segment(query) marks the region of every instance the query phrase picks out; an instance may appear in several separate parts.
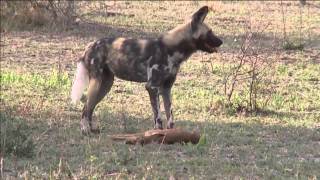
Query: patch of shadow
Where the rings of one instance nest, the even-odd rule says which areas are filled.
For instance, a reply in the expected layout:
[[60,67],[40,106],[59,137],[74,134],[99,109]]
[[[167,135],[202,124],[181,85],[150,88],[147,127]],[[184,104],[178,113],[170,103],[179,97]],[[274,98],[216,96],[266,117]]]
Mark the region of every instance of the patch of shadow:
[[92,117],[97,120],[100,125],[102,134],[103,133],[111,134],[124,133],[133,133],[142,132],[145,130],[154,128],[153,127],[153,122],[152,118],[149,119],[135,116],[131,115],[129,115],[129,113],[125,111],[111,112],[111,110],[107,108],[108,109],[102,109],[97,110],[97,117]]
[[[318,47],[319,41],[317,38],[307,39],[308,38],[299,39],[299,37],[292,37],[291,36],[290,41],[295,42],[304,46],[305,47],[297,47],[296,49],[288,50],[285,47],[284,39],[280,36],[276,36],[270,33],[261,33],[253,32],[251,37],[251,41],[250,46],[253,47],[259,52],[273,53],[276,51],[285,51],[289,53],[295,52],[298,51],[303,51],[307,52],[308,50],[306,49],[317,49]],[[247,36],[246,34],[241,34],[239,35],[231,35],[221,36],[222,39],[224,43],[221,48],[224,51],[226,51],[234,53],[239,53],[241,46],[245,40],[246,40]]]
[[99,38],[108,36],[117,37],[121,36],[123,37],[144,38],[155,38],[159,36],[159,34],[150,32],[146,32],[137,28],[131,27],[117,27],[109,25],[93,22],[88,21],[84,21],[75,26],[76,27],[72,29],[71,33],[81,37],[92,37]]
[[255,115],[259,117],[270,117],[287,118],[291,118],[296,119],[300,116],[296,113],[290,112],[280,112],[272,110],[262,109],[258,111]]
[[[66,27],[62,27],[53,25],[51,26],[38,28],[37,26],[33,28],[28,31],[28,36],[37,36],[40,34],[43,36],[47,37],[47,40],[57,37],[58,38],[64,38],[73,36],[78,37],[81,39],[93,39],[91,38],[97,39],[107,37],[118,37],[123,36],[121,37],[144,38],[156,38],[160,35],[158,33],[148,32],[139,29],[139,27],[130,26],[130,27],[125,26],[119,27],[112,25],[105,24],[96,22],[90,20],[82,19],[77,19],[80,21],[76,21]],[[1,36],[6,36],[7,33],[11,33],[19,35],[20,34],[25,34],[24,30],[19,33],[19,30],[15,30],[13,31],[9,31],[5,33],[1,33]],[[115,13],[111,13],[115,16],[118,15]]]
[[80,15],[83,16],[98,16],[105,17],[120,16],[129,17],[133,17],[136,15],[132,14],[127,14],[113,11],[101,12],[95,11],[97,12],[90,12]]
[[[261,51],[261,52],[273,50],[281,48],[282,40],[281,38],[273,36],[268,34],[262,33],[254,33],[253,31],[251,39],[251,45],[249,46],[256,47],[262,50]],[[241,46],[246,39],[248,37],[244,34],[240,34],[242,35],[237,35],[233,36],[229,35],[225,36],[221,36],[224,42],[222,49],[227,49],[228,51],[229,52],[238,53],[241,47]]]

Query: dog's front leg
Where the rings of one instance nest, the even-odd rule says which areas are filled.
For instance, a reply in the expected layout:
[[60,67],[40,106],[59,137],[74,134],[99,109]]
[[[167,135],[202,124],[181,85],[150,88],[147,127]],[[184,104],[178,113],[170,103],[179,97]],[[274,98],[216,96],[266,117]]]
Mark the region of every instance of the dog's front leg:
[[167,128],[169,129],[173,128],[174,124],[173,120],[173,116],[171,106],[172,103],[171,98],[171,88],[166,88],[162,90],[162,94],[164,106],[167,120]]
[[150,82],[149,84],[148,82],[146,85],[147,92],[148,91],[152,108],[154,115],[154,128],[156,129],[160,129],[164,128],[162,126],[161,114],[160,109],[159,90],[159,87],[151,86]]

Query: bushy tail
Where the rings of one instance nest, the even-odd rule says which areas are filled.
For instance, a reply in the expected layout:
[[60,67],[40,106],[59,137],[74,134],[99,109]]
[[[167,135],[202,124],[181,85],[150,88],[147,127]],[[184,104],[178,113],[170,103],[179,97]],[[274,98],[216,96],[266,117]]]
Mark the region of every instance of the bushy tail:
[[89,76],[88,71],[84,65],[82,61],[81,61],[77,64],[77,68],[74,79],[71,93],[71,97],[72,103],[76,103],[75,104],[79,102],[81,98],[83,93],[89,82]]

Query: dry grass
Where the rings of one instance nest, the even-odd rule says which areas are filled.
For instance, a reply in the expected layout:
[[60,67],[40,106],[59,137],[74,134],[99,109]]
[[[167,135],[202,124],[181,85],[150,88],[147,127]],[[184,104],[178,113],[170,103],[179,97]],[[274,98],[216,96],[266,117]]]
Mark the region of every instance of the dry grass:
[[[13,155],[4,155],[4,179],[25,177],[63,179],[68,178],[101,179],[105,178],[120,179],[167,179],[171,176],[180,179],[208,179],[212,178],[225,179],[266,179],[281,178],[316,179],[320,177],[320,133],[319,129],[320,89],[319,23],[320,19],[319,2],[310,1],[302,10],[302,25],[300,22],[299,1],[283,1],[286,18],[286,32],[291,41],[296,42],[301,38],[305,46],[302,51],[284,50],[282,45],[283,37],[283,22],[280,2],[220,2],[212,1],[164,2],[160,3],[152,2],[97,1],[95,2],[78,2],[79,13],[82,20],[78,26],[71,27],[69,31],[59,31],[59,28],[49,29],[45,27],[27,31],[23,30],[7,31],[1,34],[1,93],[0,97],[1,113],[27,123],[34,143],[34,156],[30,158],[18,158]],[[76,61],[88,43],[102,37],[117,35],[139,37],[154,37],[181,22],[196,9],[207,3],[213,10],[205,20],[225,42],[219,54],[196,53],[183,66],[173,90],[173,102],[176,125],[188,129],[198,128],[207,137],[207,141],[203,146],[181,145],[160,146],[162,145],[132,146],[111,142],[107,135],[123,132],[135,132],[152,128],[151,113],[148,97],[143,84],[126,82],[117,79],[109,95],[99,105],[95,115],[102,128],[102,134],[90,137],[82,137],[79,128],[80,106],[72,106],[69,102],[69,91]],[[276,73],[272,75],[275,80],[277,90],[262,113],[252,116],[242,116],[222,109],[220,102],[224,99],[221,74],[232,65],[232,57],[237,52],[246,28],[250,22],[253,29],[270,24],[261,36],[263,40],[262,46],[267,49],[272,46],[277,46],[277,54],[268,51],[268,57],[272,59],[277,58]],[[4,132],[1,126],[1,139]]]

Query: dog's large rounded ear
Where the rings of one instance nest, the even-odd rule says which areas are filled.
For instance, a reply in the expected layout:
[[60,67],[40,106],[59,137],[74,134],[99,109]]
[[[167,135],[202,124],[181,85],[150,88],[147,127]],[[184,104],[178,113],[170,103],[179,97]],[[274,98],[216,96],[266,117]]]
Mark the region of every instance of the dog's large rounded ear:
[[192,30],[196,30],[198,25],[198,24],[203,23],[204,20],[209,11],[209,10],[208,6],[204,6],[202,7],[196,12],[192,15],[191,25],[192,29]]

